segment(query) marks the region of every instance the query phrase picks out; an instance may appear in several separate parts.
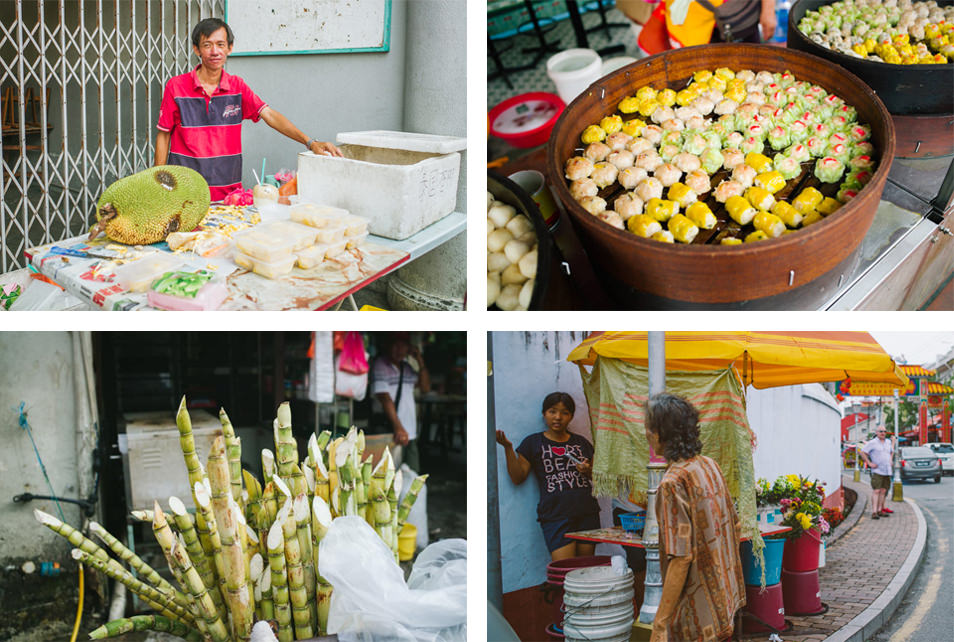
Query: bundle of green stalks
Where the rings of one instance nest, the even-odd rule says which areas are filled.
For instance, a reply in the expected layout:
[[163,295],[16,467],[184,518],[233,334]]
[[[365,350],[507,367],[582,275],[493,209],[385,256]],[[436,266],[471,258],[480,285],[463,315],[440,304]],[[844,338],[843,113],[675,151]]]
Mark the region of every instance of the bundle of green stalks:
[[401,477],[387,448],[376,467],[365,453],[364,433],[353,428],[345,436],[334,439],[328,430],[310,436],[305,460],[299,462],[288,402],[280,405],[274,424],[275,451],[262,450],[263,483],[241,466],[241,444],[224,409],[220,413],[223,434],[215,438],[205,468],[196,454],[191,422],[183,397],[176,418],[195,508],[193,515],[179,498],[169,497],[167,512],[156,502],[152,510],[133,511],[134,518],[150,522],[177,585],[169,582],[99,525],[91,522],[89,532],[104,544],[104,548],[60,520],[37,509],[36,519],[74,544],[73,558],[121,582],[138,595],[157,614],[114,620],[91,632],[91,639],[103,639],[132,631],[153,630],[168,632],[190,641],[237,642],[249,640],[254,621],[265,620],[276,626],[279,642],[288,642],[325,635],[332,587],[318,572],[319,545],[336,516],[357,516],[366,520],[398,558],[398,535],[427,476],[416,477],[400,506]]

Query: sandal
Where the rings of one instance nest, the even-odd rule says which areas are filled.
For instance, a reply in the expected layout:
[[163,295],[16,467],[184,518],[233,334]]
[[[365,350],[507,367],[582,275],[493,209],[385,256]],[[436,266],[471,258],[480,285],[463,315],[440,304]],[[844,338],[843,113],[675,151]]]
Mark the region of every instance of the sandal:
[[875,520],[880,519],[880,516],[877,514],[872,514],[871,518]]
[[890,514],[883,511],[882,511],[879,516],[883,518],[887,518],[890,517]]

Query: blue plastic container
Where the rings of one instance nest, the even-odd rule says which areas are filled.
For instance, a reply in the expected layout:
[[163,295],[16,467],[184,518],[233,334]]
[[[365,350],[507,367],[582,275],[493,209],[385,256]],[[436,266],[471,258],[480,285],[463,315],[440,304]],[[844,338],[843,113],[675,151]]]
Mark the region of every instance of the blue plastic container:
[[[778,584],[781,579],[782,560],[785,540],[766,538],[764,553],[766,586]],[[761,584],[761,567],[752,551],[751,541],[745,541],[741,543],[743,575],[746,585],[757,586]]]
[[631,532],[638,532],[643,530],[645,522],[645,511],[638,511],[640,512],[624,513],[620,514],[619,517],[621,525],[624,531]]

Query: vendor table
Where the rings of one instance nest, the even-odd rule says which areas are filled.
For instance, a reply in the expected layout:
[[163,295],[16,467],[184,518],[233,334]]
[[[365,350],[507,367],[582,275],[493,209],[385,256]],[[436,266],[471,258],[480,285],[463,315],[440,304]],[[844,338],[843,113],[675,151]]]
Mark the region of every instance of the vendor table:
[[[565,534],[567,538],[585,541],[606,543],[639,548],[644,548],[641,533],[627,532],[618,526],[581,531]],[[764,530],[760,530],[760,535],[764,537],[786,533],[792,530],[790,526]],[[742,537],[739,541],[748,541],[749,537]]]
[[[359,246],[308,270],[296,268],[288,275],[275,279],[269,279],[239,267],[229,258],[215,257],[209,258],[187,253],[180,254],[186,264],[182,269],[193,270],[204,269],[225,275],[228,295],[219,310],[324,310],[349,299],[353,293],[431,250],[464,231],[466,227],[466,215],[455,211],[405,240],[397,241],[371,235]],[[103,262],[130,258],[130,253],[171,252],[164,243],[137,249],[120,245],[103,238],[88,242],[84,236],[27,249],[24,256],[41,273],[78,298],[103,310],[151,310],[144,293],[129,292],[113,281],[110,274],[100,272],[97,267]]]

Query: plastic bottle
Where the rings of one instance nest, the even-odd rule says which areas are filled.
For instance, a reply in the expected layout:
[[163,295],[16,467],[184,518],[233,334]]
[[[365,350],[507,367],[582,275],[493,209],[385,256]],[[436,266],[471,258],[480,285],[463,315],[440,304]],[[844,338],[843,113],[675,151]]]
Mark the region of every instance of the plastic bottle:
[[787,29],[789,10],[791,6],[790,0],[776,0],[776,16],[777,22],[774,34],[771,39],[772,42],[784,43],[787,39]]

